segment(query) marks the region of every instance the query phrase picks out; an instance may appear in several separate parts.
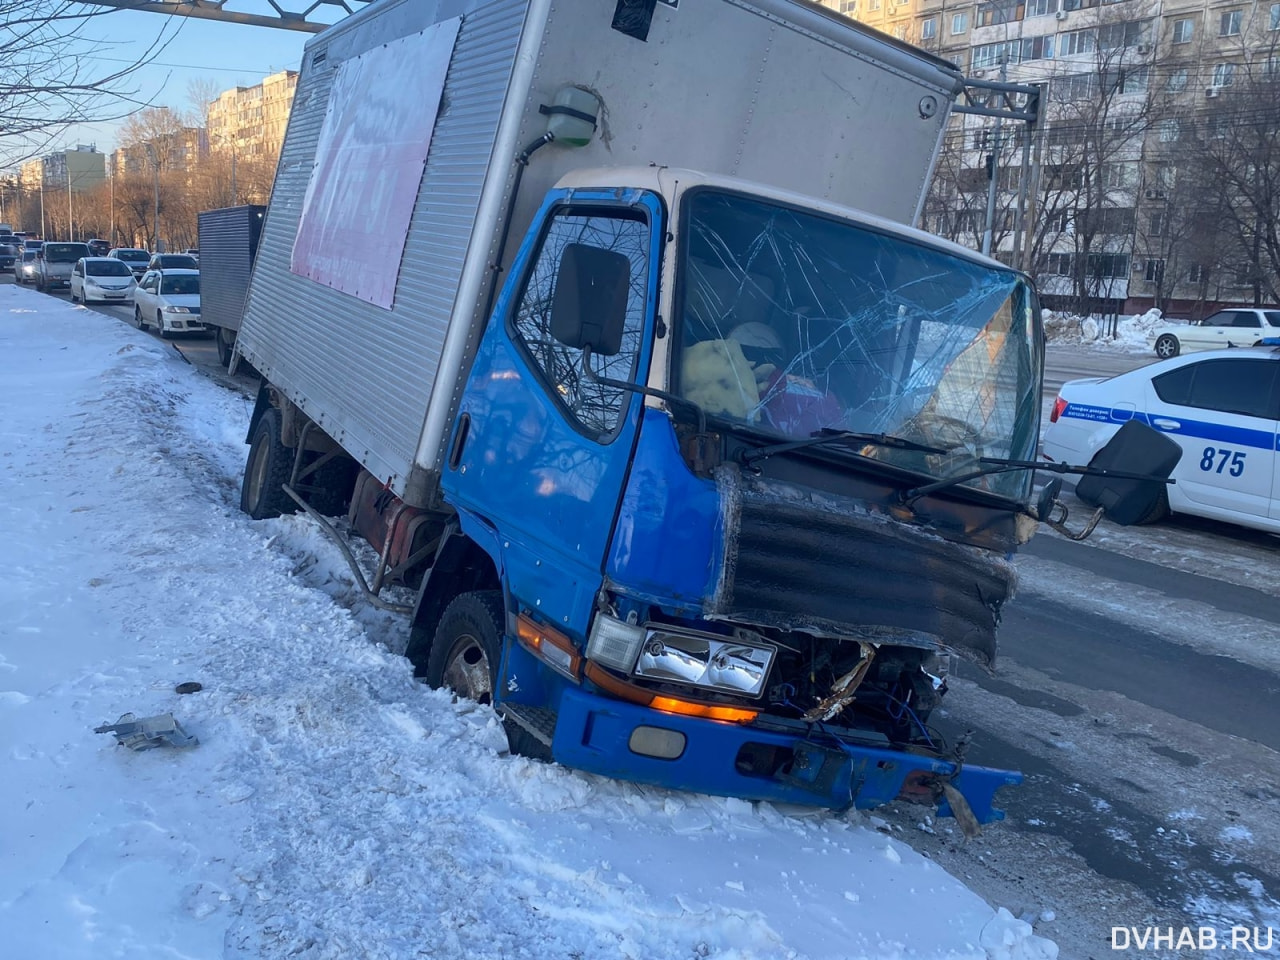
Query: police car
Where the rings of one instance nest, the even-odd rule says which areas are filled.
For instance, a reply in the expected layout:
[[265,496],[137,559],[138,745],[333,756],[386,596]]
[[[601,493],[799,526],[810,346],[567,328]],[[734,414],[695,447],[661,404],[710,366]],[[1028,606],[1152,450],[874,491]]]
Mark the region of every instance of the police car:
[[1125,421],[1136,418],[1173,438],[1184,450],[1164,500],[1146,519],[1154,522],[1169,511],[1213,518],[1280,534],[1280,347],[1264,346],[1178,356],[1115,377],[1075,380],[1062,385],[1041,444],[1044,459],[1085,466]]

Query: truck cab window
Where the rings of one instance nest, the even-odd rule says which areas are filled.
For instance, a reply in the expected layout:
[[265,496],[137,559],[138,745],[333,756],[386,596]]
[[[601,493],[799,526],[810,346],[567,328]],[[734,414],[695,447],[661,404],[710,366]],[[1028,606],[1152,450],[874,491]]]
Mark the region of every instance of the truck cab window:
[[583,371],[582,351],[558,342],[551,333],[551,309],[561,257],[568,243],[585,244],[625,255],[631,264],[630,282],[621,350],[613,356],[591,355],[592,370],[600,377],[622,380],[632,380],[640,352],[648,279],[649,225],[641,219],[598,214],[568,213],[555,216],[546,232],[512,319],[514,337],[525,348],[550,395],[584,431],[605,436],[615,431],[626,403],[633,393],[591,382]]

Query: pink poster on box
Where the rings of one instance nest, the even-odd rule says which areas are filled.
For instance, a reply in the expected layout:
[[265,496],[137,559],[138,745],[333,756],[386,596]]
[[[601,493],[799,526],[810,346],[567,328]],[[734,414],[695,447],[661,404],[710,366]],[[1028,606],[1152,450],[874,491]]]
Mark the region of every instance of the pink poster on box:
[[335,73],[291,258],[291,272],[390,310],[412,215],[461,18],[455,18],[437,24],[418,34],[392,41],[342,63]]

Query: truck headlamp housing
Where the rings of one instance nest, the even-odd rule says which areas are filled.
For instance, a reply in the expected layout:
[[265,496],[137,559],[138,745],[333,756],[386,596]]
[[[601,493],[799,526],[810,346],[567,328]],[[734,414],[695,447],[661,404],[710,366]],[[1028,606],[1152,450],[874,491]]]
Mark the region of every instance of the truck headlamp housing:
[[648,679],[671,681],[709,688],[728,693],[755,698],[762,694],[777,649],[769,645],[714,635],[687,633],[652,627],[647,632],[634,669],[634,675]]
[[646,628],[626,622],[600,612],[593,622],[586,650],[587,658],[624,673],[630,673],[646,636]]

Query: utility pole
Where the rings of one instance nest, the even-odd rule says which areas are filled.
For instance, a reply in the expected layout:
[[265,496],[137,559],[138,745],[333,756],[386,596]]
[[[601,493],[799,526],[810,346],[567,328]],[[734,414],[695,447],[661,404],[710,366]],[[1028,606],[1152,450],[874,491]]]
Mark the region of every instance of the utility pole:
[[[999,161],[1001,146],[1001,137],[1002,117],[997,115],[992,138],[990,160],[988,167],[989,181],[986,216],[986,222],[981,251],[985,255],[991,255],[993,227],[999,178]],[[1007,82],[1007,68],[1008,50],[1007,45],[1001,52],[1001,62],[1000,79],[1002,83]]]

